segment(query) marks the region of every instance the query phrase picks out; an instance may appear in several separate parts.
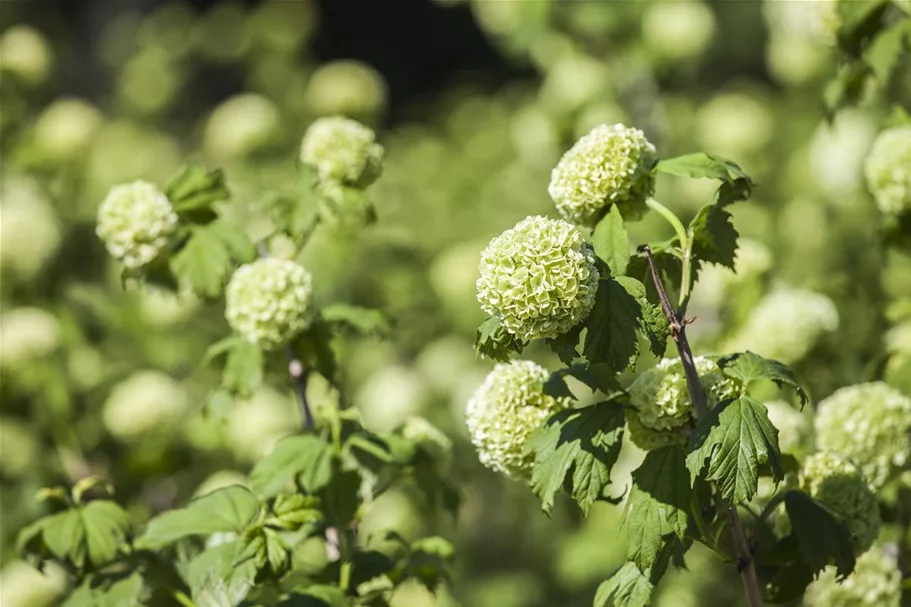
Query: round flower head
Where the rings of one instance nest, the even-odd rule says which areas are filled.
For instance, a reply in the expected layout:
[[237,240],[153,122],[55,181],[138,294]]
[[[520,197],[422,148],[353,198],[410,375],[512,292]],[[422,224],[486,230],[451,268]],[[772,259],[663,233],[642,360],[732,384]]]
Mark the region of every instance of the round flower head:
[[879,134],[866,160],[864,170],[868,188],[882,211],[886,213],[900,213],[911,209],[911,125],[885,130]]
[[816,580],[807,587],[804,597],[804,606],[809,607],[899,607],[901,603],[902,585],[902,575],[895,557],[889,554],[880,546],[866,552],[857,559],[853,573],[843,580],[837,580],[835,568],[831,566],[824,570]]
[[308,129],[302,141],[300,155],[302,163],[314,169],[321,181],[363,187],[370,185],[380,176],[384,151],[382,146],[375,142],[375,133],[367,127],[353,120],[341,117],[328,117],[316,120]]
[[289,341],[308,325],[307,313],[312,291],[312,281],[310,273],[300,265],[292,261],[275,258],[265,258],[242,266],[234,273],[226,289],[226,317],[231,327],[244,338],[267,349],[275,348]]
[[62,98],[49,105],[36,120],[33,133],[34,143],[39,150],[53,160],[65,160],[74,158],[86,150],[102,123],[103,117],[95,107],[83,100],[75,98]]
[[814,421],[819,448],[835,452],[856,463],[860,467],[871,486],[878,490],[906,466],[911,456],[911,399],[882,382],[871,382],[840,389],[819,403]]
[[[686,441],[686,436],[678,430],[695,420],[695,413],[680,358],[662,360],[654,367],[639,375],[630,388],[630,400],[634,410],[628,412],[627,417],[631,440],[641,448],[649,450]],[[714,407],[718,402],[733,397],[737,391],[734,383],[723,375],[715,363],[703,357],[696,357],[694,361],[710,407]]]
[[812,497],[826,504],[844,520],[850,530],[856,552],[860,554],[870,548],[879,533],[881,525],[877,497],[865,480],[860,469],[849,461],[832,452],[824,451],[811,455],[804,463],[800,477],[801,487]]
[[319,115],[340,114],[350,116],[368,116],[380,110],[386,104],[386,85],[381,75],[371,67],[360,62],[347,60],[340,60],[327,63],[317,68],[310,77],[305,94],[305,100],[312,111]]
[[588,315],[594,304],[599,277],[593,252],[584,242],[579,231],[565,221],[533,216],[527,218],[491,241],[481,254],[480,277],[477,281],[477,297],[484,311],[499,318],[508,332],[526,341],[539,338],[553,338],[568,331]]
[[174,423],[184,414],[188,405],[188,398],[185,389],[171,377],[159,371],[140,371],[118,384],[113,388],[103,406],[102,418],[107,429],[116,437],[126,440],[140,438],[159,427]]
[[202,143],[207,153],[216,158],[236,158],[245,156],[266,146],[274,139],[280,128],[281,118],[278,107],[270,100],[258,94],[248,93],[233,96],[217,106],[210,116],[206,124]]
[[52,354],[60,344],[62,331],[60,323],[54,315],[42,309],[34,307],[21,307],[4,310],[0,318],[0,364],[4,368],[14,368],[26,366]]
[[98,210],[96,233],[104,242],[110,254],[129,268],[138,268],[153,262],[168,245],[178,226],[178,217],[168,199],[152,184],[140,180],[112,188]]
[[525,453],[524,448],[531,433],[553,414],[569,406],[569,399],[557,399],[544,394],[544,384],[550,376],[546,369],[530,361],[519,360],[504,364],[497,364],[468,402],[466,410],[466,420],[472,442],[477,449],[482,464],[513,479],[529,479],[534,461],[533,455]]
[[0,268],[10,271],[20,279],[27,280],[33,278],[58,250],[61,243],[61,232],[56,214],[50,202],[38,193],[37,187],[30,183],[12,179],[7,179],[3,189],[0,209]]
[[612,126],[600,125],[577,141],[571,149],[567,151],[553,170],[548,191],[561,214],[569,221],[578,225],[593,226],[610,204],[617,204],[624,215],[638,217],[643,213],[643,201],[653,193],[655,180],[652,170],[657,161],[656,149],[640,130],[616,124]]

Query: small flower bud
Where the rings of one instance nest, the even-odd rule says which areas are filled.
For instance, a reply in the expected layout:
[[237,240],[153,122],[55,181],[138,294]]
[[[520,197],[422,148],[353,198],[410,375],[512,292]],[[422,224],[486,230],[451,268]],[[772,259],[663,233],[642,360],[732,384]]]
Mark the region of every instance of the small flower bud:
[[155,261],[168,246],[178,227],[178,217],[168,199],[152,184],[140,180],[112,188],[98,210],[96,233],[104,242],[110,254],[129,268],[138,268]]
[[586,317],[594,305],[599,275],[592,250],[585,244],[579,231],[565,221],[533,216],[527,218],[491,241],[481,255],[480,276],[477,282],[477,297],[484,311],[499,318],[508,332],[526,341],[541,338],[553,338],[568,331]]
[[307,314],[312,292],[312,281],[310,273],[296,262],[274,258],[265,258],[242,266],[234,273],[226,289],[226,317],[230,325],[236,332],[249,341],[268,349],[274,348],[286,343],[308,326]]
[[911,210],[911,125],[884,130],[879,134],[865,162],[864,171],[869,191],[873,196],[882,212],[896,214]]
[[341,117],[318,118],[309,128],[302,141],[300,156],[303,163],[315,170],[320,180],[325,182],[338,183],[363,188],[374,182],[381,173],[384,150],[382,146],[375,142],[375,133],[367,127],[353,120]]
[[570,400],[564,398],[556,399],[544,393],[544,384],[549,376],[547,370],[531,361],[518,360],[505,364],[497,364],[468,402],[466,410],[466,423],[482,464],[513,479],[529,479],[534,461],[533,456],[525,453],[524,449],[529,436],[553,414],[568,407]]
[[625,216],[639,217],[644,210],[643,201],[654,192],[655,179],[652,170],[658,159],[655,148],[640,130],[616,124],[612,126],[601,125],[577,141],[571,149],[567,151],[553,170],[548,191],[560,212],[567,221],[584,226],[593,226],[611,204],[616,204]]

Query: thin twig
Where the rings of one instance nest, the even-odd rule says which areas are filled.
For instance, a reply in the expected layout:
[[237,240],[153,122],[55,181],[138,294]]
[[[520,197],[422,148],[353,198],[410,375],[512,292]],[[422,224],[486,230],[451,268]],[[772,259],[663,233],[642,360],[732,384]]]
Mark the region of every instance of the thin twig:
[[[678,313],[671,304],[657,270],[650,247],[646,246],[644,250],[648,260],[651,275],[664,312],[668,319],[673,337],[679,353],[686,378],[689,391],[698,419],[709,413],[705,396],[685,330],[687,323],[681,319]],[[751,549],[737,509],[718,495],[719,503],[726,515],[737,554],[737,565],[750,607],[762,607],[762,597]]]

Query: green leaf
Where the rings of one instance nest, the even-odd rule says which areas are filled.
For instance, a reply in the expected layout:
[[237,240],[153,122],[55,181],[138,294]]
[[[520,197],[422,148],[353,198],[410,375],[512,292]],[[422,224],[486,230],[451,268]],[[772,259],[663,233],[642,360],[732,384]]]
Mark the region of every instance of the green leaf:
[[892,24],[878,34],[867,50],[864,57],[880,84],[885,87],[890,82],[892,74],[902,58],[911,46],[911,19],[905,18]]
[[435,592],[440,583],[449,580],[448,569],[452,562],[454,554],[453,546],[449,541],[441,537],[433,536],[418,540],[411,544],[411,551],[408,562],[407,569],[408,576],[416,579],[432,592]]
[[608,401],[584,408],[560,412],[548,419],[544,426],[533,432],[525,449],[536,457],[531,482],[531,489],[541,498],[543,511],[549,513],[553,505],[555,493],[563,487],[568,475],[570,475],[571,495],[586,514],[594,502],[604,498],[604,490],[609,483],[610,471],[619,454],[624,423],[622,405]]
[[330,480],[332,469],[332,448],[323,438],[312,435],[286,437],[278,442],[272,452],[257,463],[249,475],[252,489],[259,497],[264,498],[276,495],[290,482],[296,478],[300,486],[309,493],[313,493],[324,487]]
[[229,351],[222,377],[222,386],[231,393],[244,398],[250,398],[253,394],[262,384],[263,376],[264,354],[259,346],[238,337],[233,343]]
[[594,600],[594,607],[647,607],[651,601],[651,594],[654,588],[647,572],[642,572],[633,562],[627,562],[607,580],[598,587]]
[[789,491],[784,498],[785,505],[791,524],[792,534],[796,536],[803,560],[811,567],[815,574],[831,563],[835,564],[838,576],[842,578],[848,575],[854,570],[855,560],[853,545],[850,531],[823,505],[805,493],[798,491]]
[[490,317],[477,328],[475,340],[475,350],[480,356],[487,357],[500,362],[505,362],[511,359],[513,354],[520,354],[526,345],[509,333],[498,318]]
[[67,560],[81,570],[86,563],[86,556],[87,550],[85,538],[85,531],[78,509],[70,509],[47,518],[43,526],[42,535],[44,543],[53,555],[62,560]]
[[613,276],[621,276],[625,274],[630,255],[630,240],[621,215],[617,205],[611,205],[610,210],[595,226],[592,236],[592,242],[596,255],[606,263],[610,269]]
[[166,188],[165,194],[178,214],[183,214],[190,211],[196,211],[209,209],[213,203],[230,198],[230,193],[225,184],[223,171],[219,169],[209,171],[200,165],[186,165],[171,179]]
[[739,165],[729,160],[713,154],[703,153],[694,153],[664,160],[658,163],[657,170],[662,173],[697,178],[708,178],[721,180],[722,184],[716,195],[715,205],[722,207],[739,200],[747,199],[750,195],[753,185],[752,181]]
[[144,604],[144,583],[142,575],[137,572],[87,577],[79,587],[78,586],[62,605],[62,607],[130,607]]
[[297,336],[291,344],[292,349],[303,364],[308,368],[315,370],[331,383],[335,385],[337,381],[338,365],[332,345],[333,334],[328,325],[321,320],[311,324],[308,328]]
[[135,542],[138,548],[156,549],[188,536],[207,535],[217,532],[240,532],[250,523],[258,509],[258,502],[252,493],[243,486],[233,485],[212,492],[191,501],[187,506],[166,512],[149,521],[145,533]]
[[605,363],[611,370],[621,371],[629,367],[638,354],[639,348],[637,333],[642,317],[641,307],[636,299],[624,286],[630,279],[624,277],[626,282],[622,284],[615,279],[609,278],[600,281],[594,307],[587,320],[587,332],[583,349],[583,353],[592,364]]
[[890,3],[885,0],[853,0],[849,2],[838,2],[837,6],[840,15],[841,21],[836,37],[839,48],[848,56],[856,59],[860,58],[862,53],[883,27],[883,19]]
[[581,331],[585,327],[584,323],[579,323],[576,327],[554,338],[550,338],[546,339],[546,343],[550,348],[559,358],[564,365],[571,365],[579,356],[577,349],[579,344]]
[[354,471],[343,471],[336,469],[332,473],[328,481],[319,493],[323,511],[329,524],[343,528],[347,527],[354,518],[361,502],[359,493],[362,483],[360,475]]
[[795,389],[803,406],[808,402],[808,396],[797,380],[792,370],[786,365],[778,361],[764,358],[752,352],[743,352],[725,356],[717,360],[718,365],[726,376],[736,379],[747,389],[754,381],[765,379],[773,381],[780,387],[787,385]]
[[873,70],[865,62],[855,61],[840,67],[836,76],[827,83],[823,91],[823,101],[828,119],[831,121],[837,111],[845,107],[856,105],[863,96],[867,81]]
[[637,329],[641,336],[648,340],[652,352],[658,357],[662,357],[666,349],[667,341],[671,334],[669,322],[661,307],[649,301],[645,284],[632,277],[618,277],[617,282],[623,286],[629,294],[635,298],[641,309],[641,316]]
[[223,287],[234,268],[235,263],[251,261],[255,256],[255,248],[247,235],[242,230],[223,221],[216,221],[207,225],[192,228],[187,242],[170,260],[171,270],[179,279],[188,283],[195,293],[203,297],[217,297],[221,292]]
[[389,333],[391,328],[387,318],[381,311],[341,303],[328,306],[322,309],[321,314],[322,319],[329,325],[351,330],[358,334],[368,336],[383,336]]
[[114,561],[120,552],[124,549],[132,526],[129,516],[121,507],[112,501],[104,500],[96,500],[88,503],[78,509],[84,529],[87,555],[93,566],[97,568]]
[[628,557],[641,571],[646,571],[654,565],[667,535],[674,534],[679,540],[685,536],[692,491],[687,473],[684,452],[679,446],[669,446],[648,452],[642,464],[632,474],[633,483],[624,514],[624,524],[628,532]]
[[197,605],[215,605],[229,607],[240,605],[253,587],[257,571],[255,563],[252,559],[240,559],[244,546],[242,542],[237,541],[221,544],[205,550],[188,563],[185,569],[184,576],[191,589],[193,601]]
[[278,607],[350,607],[350,604],[347,600],[343,591],[336,586],[322,585],[313,585],[302,591],[297,592],[278,604]]
[[778,444],[778,432],[769,420],[766,408],[762,403],[748,396],[720,403],[698,422],[696,429],[691,435],[686,463],[693,479],[701,473],[707,459],[709,461],[706,479],[717,483],[723,497],[737,504],[750,500],[757,491],[759,464],[769,464],[774,481],[781,480],[783,476],[780,464],[780,452]]
[[706,262],[718,264],[733,269],[737,244],[738,233],[731,223],[731,214],[718,205],[712,204],[702,207],[690,224],[689,228],[693,241],[692,250],[694,258],[697,262]]

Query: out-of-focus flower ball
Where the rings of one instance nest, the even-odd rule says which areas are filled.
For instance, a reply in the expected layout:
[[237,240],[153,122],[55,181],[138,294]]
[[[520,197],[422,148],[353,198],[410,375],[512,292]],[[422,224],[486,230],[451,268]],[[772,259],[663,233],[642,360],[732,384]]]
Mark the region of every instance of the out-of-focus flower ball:
[[752,95],[740,92],[730,92],[717,95],[701,106],[697,114],[695,127],[697,138],[706,151],[719,154],[729,158],[738,158],[761,151],[771,140],[775,133],[774,117],[767,105]]
[[[680,358],[662,360],[654,367],[639,375],[630,387],[630,402],[636,408],[627,415],[631,439],[640,448],[650,450],[673,444],[685,443],[686,438],[679,429],[695,420],[695,413]],[[725,377],[714,362],[702,357],[696,357],[695,362],[709,407],[714,407],[719,401],[735,396],[736,388],[732,380]]]
[[154,185],[145,181],[138,180],[131,183],[113,187],[98,209],[96,233],[104,242],[109,253],[129,268],[138,268],[155,261],[168,246],[178,227],[178,217],[166,196]]
[[39,454],[39,445],[34,434],[25,422],[15,418],[5,416],[0,418],[0,471],[9,478],[15,478],[20,476],[31,468],[37,461]]
[[592,250],[583,241],[581,233],[568,222],[537,216],[527,218],[491,241],[481,254],[480,277],[477,281],[477,296],[483,310],[501,320],[507,331],[526,341],[541,338],[553,338],[571,329],[588,315],[594,304],[599,276]]
[[857,559],[854,572],[843,580],[836,580],[836,569],[830,566],[812,583],[807,587],[804,597],[805,607],[897,607],[901,604],[902,584],[902,575],[895,557],[880,547],[875,547],[862,555]]
[[534,456],[523,452],[530,434],[553,414],[569,406],[569,399],[556,399],[544,393],[544,384],[549,376],[548,371],[534,362],[521,360],[503,364],[497,364],[467,404],[466,421],[471,438],[482,464],[513,479],[526,479],[530,477]]
[[247,477],[243,474],[235,470],[219,470],[210,475],[200,483],[194,492],[194,496],[201,496],[223,488],[235,485],[247,486]]
[[868,188],[882,211],[886,213],[900,213],[911,209],[911,125],[884,130],[878,135],[867,158],[864,169]]
[[296,401],[290,394],[283,394],[269,388],[262,388],[255,393],[251,399],[234,404],[228,417],[225,433],[228,445],[237,458],[249,462],[254,462],[268,454],[279,439],[292,433],[300,428],[302,423],[302,414]]
[[406,419],[402,425],[400,431],[402,436],[407,439],[412,441],[436,457],[445,459],[450,455],[452,448],[452,441],[445,434],[432,424],[422,417],[413,416]]
[[207,154],[214,158],[229,159],[242,157],[259,150],[273,141],[280,127],[281,117],[278,108],[271,100],[254,93],[244,93],[229,98],[216,107],[206,122],[203,138],[203,146]]
[[5,183],[0,200],[0,267],[11,272],[16,277],[27,280],[33,278],[58,249],[61,243],[61,233],[56,214],[50,203],[39,193],[34,185],[26,181],[8,179],[9,183]]
[[850,530],[856,551],[859,554],[870,548],[879,533],[881,525],[877,496],[867,483],[860,469],[849,461],[831,452],[822,451],[812,455],[805,461],[800,474],[801,487],[812,497],[831,507],[845,522]]
[[247,340],[267,348],[274,348],[286,343],[307,327],[309,323],[308,313],[312,292],[312,278],[308,271],[297,262],[272,257],[261,259],[242,266],[234,273],[226,289],[226,318],[233,329]]
[[23,25],[15,25],[6,30],[0,38],[0,69],[16,76],[23,82],[30,85],[36,85],[45,81],[49,75],[53,62],[52,50],[48,42],[36,29]]
[[406,366],[393,364],[381,368],[367,378],[355,395],[355,403],[361,413],[365,426],[379,432],[390,431],[404,422],[410,417],[419,414],[424,405],[428,390],[426,383],[421,374]]
[[[832,124],[821,124],[814,134],[810,144],[810,162],[814,179],[821,190],[825,191],[836,202],[852,199],[845,194],[861,190],[864,159],[875,134],[875,128],[870,118],[860,111],[846,111],[839,112]],[[911,192],[911,176],[909,176],[909,185],[908,192]],[[907,160],[911,163],[911,151]],[[911,143],[907,148],[911,150]]]
[[351,185],[357,187],[366,187],[375,181],[381,174],[384,150],[382,146],[375,141],[375,133],[367,127],[353,120],[341,117],[327,117],[316,120],[307,130],[301,143],[300,158],[304,164],[314,169],[321,181]]
[[814,422],[819,448],[834,452],[858,464],[863,471],[867,481],[878,490],[911,461],[911,399],[882,382],[873,382],[842,388],[818,404]]
[[62,98],[55,101],[40,114],[34,126],[33,137],[34,144],[44,154],[56,161],[68,160],[78,158],[87,148],[103,122],[102,114],[92,105],[82,99],[72,98]]
[[712,40],[715,29],[715,17],[710,7],[698,0],[680,0],[672,2],[660,2],[650,3],[643,16],[642,27],[643,38],[647,46],[661,56],[676,59],[686,59],[698,56],[705,51]]
[[164,289],[147,285],[142,289],[139,302],[141,311],[144,319],[154,326],[165,328],[178,324],[187,320],[199,307],[200,301],[190,293],[177,293]]
[[604,63],[584,54],[574,52],[568,53],[556,60],[549,70],[541,89],[540,98],[545,105],[557,114],[566,114],[579,110],[602,94],[610,81],[610,75]]
[[707,264],[700,269],[698,277],[698,286],[693,292],[690,305],[718,307],[724,303],[731,291],[749,282],[759,279],[771,269],[773,260],[771,251],[764,245],[751,239],[741,238],[738,243],[735,261],[734,270],[715,264]]
[[813,427],[808,417],[792,405],[783,401],[770,401],[764,403],[767,410],[769,419],[774,427],[778,430],[778,441],[781,452],[792,455],[798,455],[809,446],[813,435]]
[[321,116],[338,115],[361,118],[368,118],[377,114],[384,109],[386,102],[386,85],[381,75],[371,67],[361,62],[349,60],[340,60],[323,64],[312,75],[308,83],[305,94],[305,101],[312,112]]
[[800,360],[811,351],[823,334],[838,329],[839,319],[834,303],[826,296],[806,290],[782,289],[769,294],[753,309],[744,324],[722,349],[726,351],[753,351],[763,356],[790,364]]
[[61,336],[61,327],[56,317],[43,309],[32,307],[21,307],[4,310],[0,316],[0,366],[7,368],[16,368],[44,358],[54,352],[60,344]]
[[186,411],[189,403],[185,387],[166,374],[159,371],[146,370],[137,372],[113,387],[103,406],[102,416],[105,426],[110,433],[123,440],[134,440],[139,439],[159,428],[172,425],[180,419]]
[[146,46],[124,64],[117,85],[119,96],[124,103],[144,114],[154,114],[166,109],[176,100],[181,88],[183,78],[179,70],[179,65],[165,48],[158,46]]
[[640,130],[616,124],[599,126],[577,141],[571,149],[566,152],[552,172],[548,192],[565,219],[578,225],[593,226],[610,204],[616,204],[624,215],[635,217],[641,215],[644,200],[654,192],[655,182],[652,170],[658,159],[655,148]]
[[4,565],[0,573],[0,604],[5,606],[22,607],[45,607],[56,603],[57,599],[66,592],[68,585],[68,578],[67,573],[63,568],[52,561],[45,563],[43,572],[25,562],[17,560],[12,560]]

